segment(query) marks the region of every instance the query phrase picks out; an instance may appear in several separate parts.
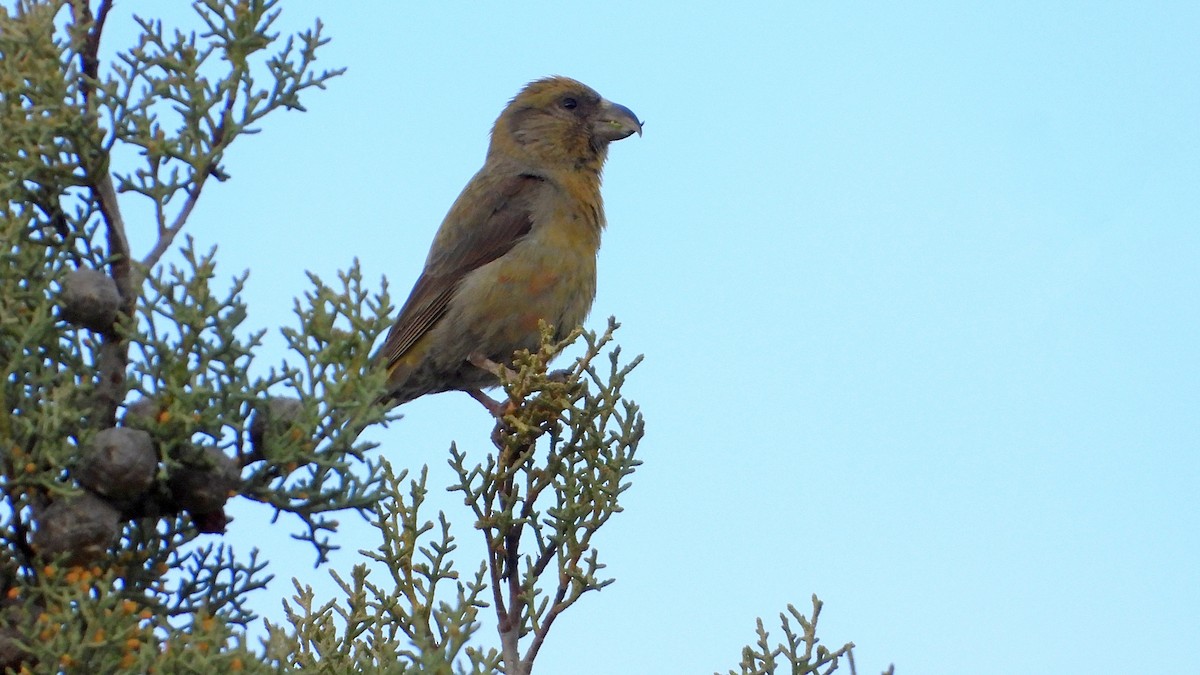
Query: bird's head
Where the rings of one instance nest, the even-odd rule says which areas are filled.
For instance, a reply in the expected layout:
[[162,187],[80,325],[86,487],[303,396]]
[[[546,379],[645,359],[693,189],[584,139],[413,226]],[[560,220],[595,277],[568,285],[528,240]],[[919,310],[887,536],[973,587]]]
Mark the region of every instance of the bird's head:
[[590,87],[567,77],[551,77],[532,82],[513,98],[497,120],[493,129],[489,156],[499,153],[530,162],[537,166],[601,170],[610,143],[642,131],[642,124],[633,112],[624,106],[606,100]]

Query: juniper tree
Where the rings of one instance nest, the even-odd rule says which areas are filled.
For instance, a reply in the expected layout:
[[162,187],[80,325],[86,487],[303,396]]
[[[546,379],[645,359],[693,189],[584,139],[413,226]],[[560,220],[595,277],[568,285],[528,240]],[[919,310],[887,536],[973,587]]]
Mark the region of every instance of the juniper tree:
[[[595,545],[596,532],[616,513],[635,469],[644,420],[620,390],[640,358],[625,360],[611,342],[615,321],[601,334],[576,331],[584,353],[563,372],[549,373],[549,360],[567,345],[546,339],[540,351],[522,354],[502,386],[511,404],[490,438],[463,448],[453,445],[447,458],[474,522],[453,527],[444,513],[427,514],[428,473],[392,468],[359,434],[398,416],[380,405],[384,373],[370,365],[371,343],[387,328],[392,307],[385,283],[367,283],[355,262],[331,282],[310,274],[310,287],[296,300],[294,325],[281,328],[288,351],[282,363],[261,348],[265,331],[246,326],[245,275],[218,276],[216,248],[201,247],[183,231],[206,188],[238,174],[225,160],[229,146],[281,110],[303,111],[302,100],[343,72],[316,66],[325,35],[321,23],[286,38],[274,33],[278,0],[204,0],[193,5],[197,27],[180,30],[138,17],[139,39],[102,64],[99,48],[112,0],[24,0],[0,9],[0,386],[0,670],[7,672],[529,672],[556,618],[589,592],[608,585]],[[363,564],[346,574],[330,571],[343,595],[325,600],[296,580],[283,624],[269,626],[256,645],[248,599],[271,579],[268,559],[223,544],[229,499],[260,501],[311,547],[319,567],[337,545],[337,514],[362,514],[378,529],[380,544],[361,553],[391,575],[377,581]],[[814,651],[815,629],[793,610],[805,631],[798,639],[783,620],[788,644],[770,648],[760,623],[760,645],[745,652],[741,672],[830,672],[849,651]],[[494,615],[500,633],[491,640],[479,633],[482,611]],[[148,206],[149,220],[127,220],[132,206]],[[150,235],[144,251],[130,244],[130,232]],[[458,550],[465,535],[475,555]]]
[[[49,662],[71,672],[112,672],[117,668],[165,668],[184,651],[203,652],[205,667],[247,667],[254,659],[238,631],[252,619],[245,596],[267,583],[266,562],[221,544],[230,496],[264,502],[296,523],[299,536],[312,543],[320,560],[330,551],[334,511],[370,509],[383,473],[356,432],[389,416],[373,402],[377,378],[364,366],[370,339],[379,331],[389,306],[385,291],[370,293],[355,266],[330,286],[314,277],[312,289],[297,304],[297,325],[286,332],[293,355],[290,365],[263,368],[254,358],[264,332],[244,328],[243,275],[219,283],[214,250],[200,250],[190,238],[177,241],[206,185],[229,178],[223,159],[231,144],[280,109],[301,109],[301,97],[341,73],[315,69],[316,52],[325,41],[321,25],[281,41],[270,29],[278,14],[273,2],[207,2],[194,5],[203,33],[165,30],[160,22],[138,18],[141,38],[110,64],[99,63],[99,44],[112,2],[24,2],[0,10],[0,173],[3,274],[0,292],[0,393],[7,413],[0,420],[4,505],[0,509],[0,575],[5,617],[0,664],[44,670]],[[129,205],[148,202],[154,222],[125,222]],[[127,228],[155,232],[148,250],[133,250]],[[121,167],[112,159],[122,152],[138,161]]]

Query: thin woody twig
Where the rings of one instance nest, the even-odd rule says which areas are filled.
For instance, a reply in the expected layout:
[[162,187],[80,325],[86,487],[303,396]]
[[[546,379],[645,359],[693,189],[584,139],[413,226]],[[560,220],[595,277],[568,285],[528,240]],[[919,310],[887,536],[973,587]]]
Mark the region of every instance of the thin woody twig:
[[183,206],[170,226],[159,229],[159,237],[151,251],[141,260],[142,268],[149,269],[156,265],[172,244],[174,239],[182,229],[195,206],[199,198],[202,189],[210,172],[208,170],[201,172],[197,172],[193,186],[188,190],[188,194]]
[[[110,264],[109,274],[116,284],[121,300],[121,312],[127,321],[132,319],[136,297],[129,245],[106,156],[88,170],[92,174],[91,189],[105,223]],[[128,346],[115,325],[102,333],[102,342],[97,355],[99,381],[97,386],[94,412],[100,425],[110,425],[115,422],[116,410],[125,396],[126,370],[128,359]],[[110,0],[102,0],[93,19],[87,3],[72,4],[76,23],[90,24],[84,45],[80,52],[81,71],[80,86],[85,103],[90,113],[94,105],[93,96],[98,75],[98,53],[103,28],[111,6]]]
[[[520,525],[509,522],[509,530],[502,539],[500,545],[501,553],[497,557],[492,573],[498,590],[501,586],[499,581],[507,579],[507,608],[498,603],[497,608],[502,648],[507,672],[514,673],[526,672],[526,665],[520,661],[519,646],[523,611],[526,603],[521,596],[520,577],[516,568],[519,559]],[[513,451],[506,451],[502,436],[504,422],[502,418],[497,422],[493,440],[499,451],[497,460],[499,469],[505,477],[501,481],[499,493],[501,512],[507,511],[511,506],[513,483],[511,473],[513,466]],[[499,578],[494,578],[499,570]]]
[[560,583],[553,602],[548,609],[546,617],[539,629],[535,633],[532,641],[525,655],[525,661],[532,663],[535,659],[547,635],[552,624],[557,617],[566,607],[563,603],[566,593],[566,584]]
[[81,87],[85,102],[90,106],[91,98],[94,89],[93,82],[97,79],[99,66],[98,55],[99,44],[105,22],[112,5],[111,0],[102,0],[98,7],[94,20],[91,15],[89,6],[86,2],[73,4],[72,9],[77,23],[91,23],[84,48],[79,54],[82,72],[85,77]]

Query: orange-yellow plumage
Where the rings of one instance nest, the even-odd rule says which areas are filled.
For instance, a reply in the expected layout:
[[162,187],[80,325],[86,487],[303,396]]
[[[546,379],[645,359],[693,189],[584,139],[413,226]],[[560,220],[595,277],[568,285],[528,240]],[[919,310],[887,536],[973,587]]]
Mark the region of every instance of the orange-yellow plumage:
[[425,266],[377,357],[389,370],[389,399],[399,404],[426,394],[450,390],[472,391],[496,384],[496,375],[470,362],[511,363],[514,351],[538,347],[538,322],[545,319],[562,337],[586,319],[596,292],[596,258],[605,221],[600,190],[601,174],[609,143],[641,132],[641,124],[629,109],[605,100],[585,85],[567,78],[553,77],[530,83],[511,101],[495,122],[485,163],[455,201],[434,238]]

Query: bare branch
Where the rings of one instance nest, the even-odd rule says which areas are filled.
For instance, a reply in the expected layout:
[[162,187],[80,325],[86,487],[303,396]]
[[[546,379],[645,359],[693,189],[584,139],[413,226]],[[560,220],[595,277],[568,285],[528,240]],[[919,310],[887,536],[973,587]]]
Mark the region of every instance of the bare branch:
[[[102,427],[115,423],[116,410],[125,397],[128,343],[120,334],[120,325],[132,320],[138,284],[134,281],[127,235],[110,171],[107,152],[97,147],[98,156],[94,162],[85,162],[91,189],[105,224],[109,260],[109,274],[116,284],[121,300],[121,313],[124,319],[102,334],[102,343],[96,356],[99,380],[95,394],[93,416]],[[99,69],[98,52],[104,25],[111,6],[110,0],[103,0],[99,6],[96,17],[92,17],[87,2],[72,4],[75,22],[88,27],[84,45],[79,54],[81,69],[79,84],[91,124],[97,124],[95,132],[99,137],[103,132],[98,127],[99,121],[94,110],[94,92]]]
[[160,228],[158,239],[149,253],[141,260],[142,268],[149,269],[156,265],[172,244],[176,236],[180,233],[197,202],[209,172],[206,171],[198,174],[193,185],[188,190],[187,197],[180,211],[171,225],[165,228]]

